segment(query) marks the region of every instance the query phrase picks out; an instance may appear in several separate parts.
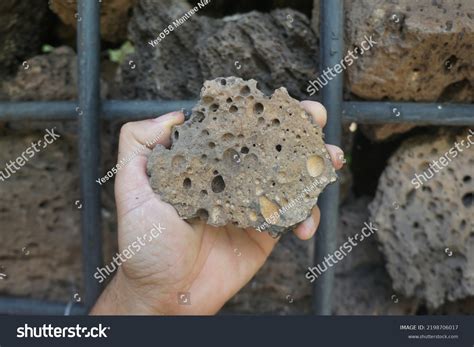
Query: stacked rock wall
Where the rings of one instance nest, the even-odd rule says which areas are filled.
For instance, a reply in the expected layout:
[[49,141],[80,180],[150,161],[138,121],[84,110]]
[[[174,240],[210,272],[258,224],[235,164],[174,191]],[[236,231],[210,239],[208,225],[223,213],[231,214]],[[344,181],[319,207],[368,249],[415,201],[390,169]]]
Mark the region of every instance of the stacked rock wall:
[[[363,242],[337,266],[334,292],[335,314],[473,313],[474,277],[472,148],[464,148],[439,172],[417,189],[412,182],[414,175],[428,172],[429,165],[450,150],[454,143],[467,139],[468,129],[441,131],[431,128],[416,129],[406,124],[380,126],[360,126],[357,137],[345,136],[345,150],[350,170],[369,170],[371,161],[379,161],[381,157],[357,158],[365,163],[351,162],[351,152],[359,147],[361,135],[378,143],[382,151],[392,150],[393,144],[401,144],[388,161],[381,175],[375,196],[354,196],[353,191],[365,184],[359,180],[343,179],[346,200],[342,203],[338,245],[361,229],[366,221],[372,221],[379,229],[374,238]],[[116,0],[103,3],[101,18],[102,37],[107,48],[129,40],[136,50],[120,65],[112,66],[104,49],[103,65],[109,67],[102,77],[102,98],[166,100],[197,99],[204,80],[227,76],[258,80],[260,90],[267,94],[283,85],[294,99],[307,99],[306,84],[319,75],[319,1],[315,1],[312,17],[284,6],[292,1],[265,2],[260,8],[271,8],[268,12],[253,11],[220,17],[216,14],[230,12],[216,3],[214,8],[197,13],[180,25],[158,44],[152,42],[167,27],[192,7],[187,1],[155,0]],[[76,122],[0,122],[0,165],[13,160],[48,128],[56,127],[62,137],[5,182],[0,182],[0,244],[0,273],[7,275],[0,283],[0,293],[7,295],[66,301],[81,293],[81,250],[79,230],[80,206]],[[381,100],[473,103],[474,95],[474,59],[472,55],[474,40],[474,3],[470,1],[392,1],[346,0],[345,5],[346,50],[353,49],[371,34],[378,44],[353,64],[346,73],[345,96],[347,100]],[[77,26],[75,2],[51,0],[50,12],[46,1],[41,5],[23,1],[7,1],[0,6],[0,42],[0,97],[2,101],[76,100],[77,67],[74,46],[57,48],[48,54],[40,54],[42,44],[60,41],[60,37],[43,34],[55,25]],[[311,284],[305,277],[306,269],[313,264],[313,243],[298,240],[290,233],[283,237],[263,268],[222,310],[228,313],[309,313],[311,305]],[[116,226],[112,183],[103,188],[103,225],[105,261],[109,260],[116,246]],[[102,159],[102,173],[115,164],[119,123],[103,124]]]

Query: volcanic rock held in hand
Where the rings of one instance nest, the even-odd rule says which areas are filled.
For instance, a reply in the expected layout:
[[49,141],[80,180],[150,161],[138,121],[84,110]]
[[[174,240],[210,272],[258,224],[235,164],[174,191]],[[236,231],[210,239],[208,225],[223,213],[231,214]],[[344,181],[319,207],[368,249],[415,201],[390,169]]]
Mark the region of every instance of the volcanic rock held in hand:
[[199,217],[212,226],[234,225],[241,228],[253,228],[277,235],[306,219],[315,205],[319,195],[326,185],[335,181],[337,177],[329,155],[324,145],[322,130],[301,107],[298,101],[290,97],[285,87],[277,89],[271,97],[267,97],[257,88],[255,79],[247,81],[234,77],[227,77],[204,82],[199,103],[194,107],[190,120],[173,128],[171,150],[161,145],[156,146],[148,160],[148,172],[153,190],[165,201],[174,206],[183,219]]

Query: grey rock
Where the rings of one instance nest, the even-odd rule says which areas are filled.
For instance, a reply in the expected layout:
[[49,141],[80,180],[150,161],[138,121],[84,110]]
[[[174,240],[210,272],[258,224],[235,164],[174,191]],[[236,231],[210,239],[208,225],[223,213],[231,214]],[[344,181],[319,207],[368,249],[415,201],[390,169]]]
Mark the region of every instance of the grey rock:
[[[474,230],[472,222],[474,187],[473,173],[474,157],[473,147],[474,135],[470,137],[472,144],[466,139],[467,131],[461,134],[443,132],[436,135],[416,137],[405,142],[391,157],[380,179],[376,196],[370,207],[371,217],[380,228],[377,235],[387,262],[387,269],[393,281],[394,289],[405,295],[425,301],[430,308],[436,308],[446,302],[465,298],[474,294]],[[435,169],[428,168],[433,160],[438,160],[438,167],[432,164]],[[454,150],[456,142],[460,147],[460,151]],[[443,155],[445,160],[439,160]]]
[[185,1],[164,1],[140,0],[135,8],[129,27],[129,33],[137,51],[128,58],[136,63],[136,69],[130,69],[128,62],[122,65],[119,80],[123,85],[121,97],[148,99],[189,99],[196,98],[204,81],[223,76],[235,75],[244,79],[257,79],[261,88],[266,94],[283,85],[293,97],[308,98],[305,90],[308,76],[315,76],[318,64],[317,41],[306,16],[294,10],[275,10],[270,13],[253,12],[216,19],[203,16],[198,12],[176,28],[153,48],[149,43],[154,39],[166,28],[188,11],[190,7]]
[[39,50],[48,27],[48,5],[46,1],[10,0],[4,0],[0,2],[0,40],[1,44],[0,57],[0,75],[4,76],[12,74],[19,68],[23,69],[28,65],[22,65],[23,61],[27,61],[29,57]]

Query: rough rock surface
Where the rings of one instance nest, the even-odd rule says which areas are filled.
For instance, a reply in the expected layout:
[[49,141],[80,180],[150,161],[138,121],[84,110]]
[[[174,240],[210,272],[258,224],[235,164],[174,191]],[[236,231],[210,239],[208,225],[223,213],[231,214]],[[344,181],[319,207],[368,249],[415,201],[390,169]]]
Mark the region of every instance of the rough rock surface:
[[[365,35],[372,35],[377,43],[372,49],[357,59],[347,72],[346,97],[354,96],[371,100],[459,102],[472,102],[474,98],[474,61],[472,57],[472,48],[474,44],[474,2],[458,0],[399,0],[395,1],[375,0],[344,0],[346,51],[352,50],[363,42]],[[382,126],[374,125],[367,125],[361,128],[374,141],[388,140],[394,134],[404,133],[415,127],[411,125],[387,124]],[[312,21],[313,30],[318,33],[319,13],[314,10]],[[319,5],[319,0],[314,0],[314,9]]]
[[398,135],[405,133],[411,130],[417,126],[409,123],[401,123],[397,124],[393,123],[388,123],[381,125],[377,125],[361,124],[360,128],[364,135],[370,139],[377,142],[382,141],[390,140],[394,139]]
[[233,77],[206,81],[201,92],[201,101],[194,107],[191,120],[173,129],[173,144],[170,151],[161,145],[156,147],[149,159],[148,170],[153,188],[163,200],[173,204],[183,218],[202,217],[209,225],[220,226],[232,223],[242,228],[248,227],[266,229],[272,232],[279,233],[307,218],[319,195],[326,185],[336,180],[336,175],[323,141],[321,128],[312,122],[311,118],[299,105],[298,101],[290,97],[284,88],[277,89],[270,98],[257,89],[255,80],[246,81]]
[[345,2],[347,23],[346,30],[348,50],[364,41],[364,35],[373,35],[377,43],[368,53],[361,56],[349,70],[348,74],[350,91],[360,97],[373,100],[391,99],[396,100],[433,101],[449,96],[449,101],[474,101],[474,67],[471,48],[474,44],[474,2],[470,1],[424,0],[420,1],[402,0],[391,2],[380,0],[357,0]]
[[[473,143],[468,147],[467,131],[461,134],[441,133],[434,136],[419,137],[406,141],[391,158],[380,179],[377,194],[370,206],[372,219],[380,228],[377,235],[387,262],[387,269],[393,280],[393,288],[406,296],[420,298],[427,303],[428,307],[436,308],[448,301],[452,301],[474,295],[474,231],[472,217],[474,210],[473,196],[474,190],[473,168],[474,164],[474,135],[470,138]],[[452,161],[444,160],[449,164],[437,173],[427,167],[434,160],[438,160],[438,166],[445,165],[438,159],[446,154]],[[455,157],[452,151],[456,141],[463,152],[459,151]],[[420,178],[421,186],[414,175],[433,177],[425,182],[425,178]]]
[[[75,300],[74,295],[83,296],[81,260],[80,209],[82,205],[79,189],[79,163],[77,159],[77,138],[60,133],[63,136],[33,157],[17,172],[0,184],[0,221],[1,225],[0,240],[0,273],[7,275],[0,283],[0,294],[4,296],[18,296],[66,302]],[[40,139],[44,136],[45,130],[26,133],[17,131],[0,129],[0,171],[5,169],[5,164],[13,160],[30,146],[32,142]],[[103,199],[103,230],[105,259],[109,260],[116,244],[115,219],[111,213],[114,209],[113,184],[104,188]],[[105,144],[103,153],[111,153],[111,149]],[[105,163],[104,167],[109,167],[110,163]]]
[[76,55],[73,49],[66,46],[54,49],[50,54],[44,54],[36,56],[28,60],[29,69],[20,67],[16,75],[10,81],[4,81],[3,91],[9,101],[25,101],[48,100],[74,100],[77,96],[77,62]]
[[[334,284],[333,297],[333,313],[337,315],[393,315],[414,314],[417,306],[414,301],[403,297],[392,289],[391,279],[386,270],[382,254],[378,249],[378,244],[374,235],[357,244],[346,257],[335,265],[336,276]],[[356,233],[360,234],[365,222],[370,222],[368,207],[371,198],[365,197],[355,199],[351,197],[341,208],[337,247],[348,241],[348,237],[353,237]]]
[[0,55],[0,75],[10,74],[14,72],[18,66],[22,66],[22,62],[35,53],[41,46],[43,37],[48,29],[48,6],[46,1],[10,0],[4,0],[0,2],[0,40],[1,44]]
[[318,65],[317,40],[309,25],[309,19],[299,12],[292,10],[275,10],[270,13],[251,12],[217,19],[206,17],[199,12],[192,16],[154,47],[149,44],[160,32],[186,13],[190,7],[185,1],[165,0],[160,1],[148,0],[140,0],[135,8],[129,26],[130,37],[137,51],[129,57],[137,67],[131,70],[128,59],[121,68],[122,97],[133,99],[185,99],[196,98],[204,81],[219,77],[232,75],[247,79],[254,78],[260,82],[262,90],[268,94],[282,85],[286,86],[290,95],[300,98],[307,98],[307,94],[304,90],[309,76],[314,76]]
[[[126,30],[130,12],[136,0],[103,0],[101,4],[100,29],[102,38],[110,42],[119,42],[126,39]],[[77,26],[77,21],[82,20],[77,13],[77,0],[51,0],[51,10],[56,13],[65,24],[72,25],[75,29]]]

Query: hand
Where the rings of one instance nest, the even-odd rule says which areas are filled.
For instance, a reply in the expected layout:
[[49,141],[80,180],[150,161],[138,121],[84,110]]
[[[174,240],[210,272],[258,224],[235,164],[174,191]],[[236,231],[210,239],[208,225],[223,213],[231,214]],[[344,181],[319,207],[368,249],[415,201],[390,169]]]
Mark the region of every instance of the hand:
[[[278,240],[264,232],[260,233],[250,228],[242,230],[234,226],[216,227],[210,226],[201,221],[192,221],[188,223],[180,218],[175,209],[152,191],[146,171],[147,158],[152,149],[147,149],[136,156],[118,171],[115,184],[115,194],[117,207],[119,250],[126,255],[124,249],[133,250],[134,254],[126,258],[92,310],[91,314],[190,314],[214,314],[253,277],[266,260]],[[158,118],[124,124],[121,130],[119,145],[119,162],[162,132],[158,143],[169,147],[172,127],[183,122],[185,118],[181,112],[174,112]],[[307,240],[314,235],[320,219],[319,209],[315,206],[310,217],[295,228],[294,232],[300,239]],[[318,102],[304,101],[300,104],[322,128],[326,123],[326,109]],[[327,145],[334,167],[339,170],[343,164],[343,151],[335,146]],[[189,293],[188,304],[179,303],[179,293]],[[138,237],[142,240],[138,251]]]

